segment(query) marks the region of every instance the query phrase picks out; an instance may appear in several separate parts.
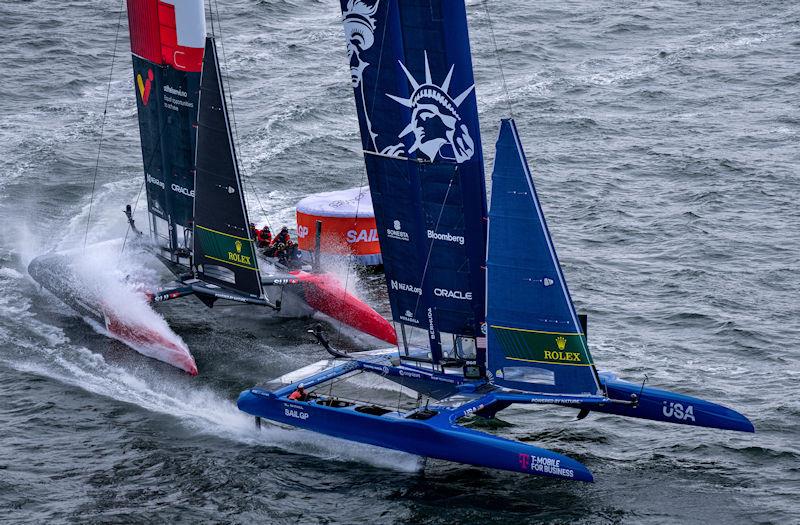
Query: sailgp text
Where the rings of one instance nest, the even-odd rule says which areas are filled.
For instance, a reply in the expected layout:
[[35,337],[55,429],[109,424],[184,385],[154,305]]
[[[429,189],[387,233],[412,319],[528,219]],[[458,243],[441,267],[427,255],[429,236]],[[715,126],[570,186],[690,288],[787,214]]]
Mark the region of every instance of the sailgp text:
[[305,420],[309,418],[309,414],[295,409],[285,408],[284,411],[285,416],[291,417],[296,419]]
[[361,242],[378,242],[378,238],[377,229],[371,229],[367,230],[365,229],[359,231],[355,230],[351,230],[347,231],[346,236],[347,242],[351,244]]

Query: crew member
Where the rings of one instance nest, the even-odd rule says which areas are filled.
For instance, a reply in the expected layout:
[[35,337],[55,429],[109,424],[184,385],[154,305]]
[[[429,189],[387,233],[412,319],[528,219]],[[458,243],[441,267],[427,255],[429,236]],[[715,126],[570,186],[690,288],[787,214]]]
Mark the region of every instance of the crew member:
[[290,237],[287,226],[284,225],[279,232],[272,241],[272,245],[282,244],[288,247],[292,245],[291,237]]
[[268,226],[264,226],[261,230],[256,230],[257,234],[257,244],[259,248],[265,248],[269,247],[272,242],[272,235],[270,230]]
[[306,401],[309,399],[309,395],[304,388],[304,384],[300,383],[297,388],[297,389],[288,396],[288,400],[301,401]]

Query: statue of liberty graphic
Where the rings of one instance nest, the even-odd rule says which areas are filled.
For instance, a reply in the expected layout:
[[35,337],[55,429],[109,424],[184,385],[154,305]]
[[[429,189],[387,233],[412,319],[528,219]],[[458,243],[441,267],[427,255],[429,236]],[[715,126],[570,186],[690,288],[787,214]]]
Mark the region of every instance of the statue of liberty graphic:
[[377,151],[376,139],[377,134],[372,132],[372,127],[367,110],[362,79],[363,70],[370,64],[362,59],[362,53],[371,48],[374,43],[374,32],[376,28],[376,21],[374,17],[378,9],[379,1],[370,6],[361,0],[349,0],[343,16],[343,24],[347,41],[347,48],[350,65],[351,81],[354,89],[360,89],[360,100],[365,121],[374,150]]
[[[451,97],[448,92],[453,73],[453,65],[441,85],[435,84],[432,79],[427,54],[425,52],[425,80],[420,84],[407,69],[402,61],[398,61],[410,84],[413,91],[408,99],[386,93],[393,100],[412,110],[411,121],[397,136],[402,141],[383,148],[378,147],[378,134],[373,131],[364,91],[363,73],[370,64],[362,56],[375,45],[376,17],[380,0],[371,5],[363,0],[348,0],[343,13],[343,24],[346,38],[352,85],[357,91],[357,101],[360,105],[373,151],[393,157],[401,157],[418,151],[431,161],[440,158],[461,163],[473,157],[475,148],[467,127],[459,116],[458,108],[464,100],[474,89],[474,84],[455,97]],[[404,138],[413,134],[414,142],[407,146]]]
[[[473,84],[453,99],[448,93],[454,67],[451,67],[441,86],[434,83],[432,79],[427,54],[425,52],[425,81],[421,85],[407,69],[402,61],[398,61],[413,90],[410,98],[402,98],[394,95],[386,94],[393,100],[412,110],[411,121],[397,136],[402,139],[413,132],[414,142],[407,150],[408,154],[419,151],[432,161],[439,157],[460,163],[472,158],[475,148],[467,127],[462,121],[457,109],[474,88]],[[401,156],[406,143],[402,142],[384,149],[382,153],[393,156]]]

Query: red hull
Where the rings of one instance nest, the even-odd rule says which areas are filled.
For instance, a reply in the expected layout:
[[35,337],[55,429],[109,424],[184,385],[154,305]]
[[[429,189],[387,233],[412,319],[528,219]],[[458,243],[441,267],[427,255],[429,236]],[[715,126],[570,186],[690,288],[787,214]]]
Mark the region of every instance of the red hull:
[[199,373],[193,357],[186,347],[169,340],[159,333],[144,326],[133,324],[127,324],[106,313],[106,328],[111,335],[140,353],[179,368],[194,376]]
[[303,288],[304,298],[312,308],[372,336],[387,342],[393,345],[397,344],[397,337],[393,325],[365,303],[346,291],[334,278],[327,274],[315,274],[298,270],[289,272],[298,278]]

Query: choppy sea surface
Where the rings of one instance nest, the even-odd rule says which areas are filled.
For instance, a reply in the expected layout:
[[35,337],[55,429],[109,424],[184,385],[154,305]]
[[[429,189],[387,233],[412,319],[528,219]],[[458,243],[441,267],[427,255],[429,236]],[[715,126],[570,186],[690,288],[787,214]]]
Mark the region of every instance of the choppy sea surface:
[[[594,485],[562,482],[433,461],[424,467],[411,456],[276,428],[259,433],[234,404],[240,390],[323,357],[305,332],[310,320],[270,319],[250,309],[209,310],[193,300],[166,306],[159,311],[192,349],[201,372],[195,379],[98,334],[26,275],[27,261],[48,249],[79,247],[84,241],[106,91],[110,97],[87,240],[91,243],[125,236],[124,205],[136,201],[143,177],[125,16],[108,84],[121,2],[5,0],[0,5],[0,226],[0,522],[521,523],[800,523],[800,262],[800,108],[800,4],[793,1],[468,1],[468,9],[485,155],[490,168],[499,117],[514,114],[574,299],[590,318],[589,341],[599,368],[730,405],[752,418],[758,433],[749,435],[593,415],[579,422],[569,410],[508,410],[501,417],[514,425],[496,432],[571,455],[595,472]],[[308,193],[363,185],[365,178],[337,1],[230,1],[220,2],[221,34],[252,213],[258,220],[293,225],[293,204]],[[384,314],[388,307],[379,282],[362,279],[357,286]],[[508,90],[506,98],[486,10],[487,2]],[[113,269],[119,263],[112,257],[99,263]]]

